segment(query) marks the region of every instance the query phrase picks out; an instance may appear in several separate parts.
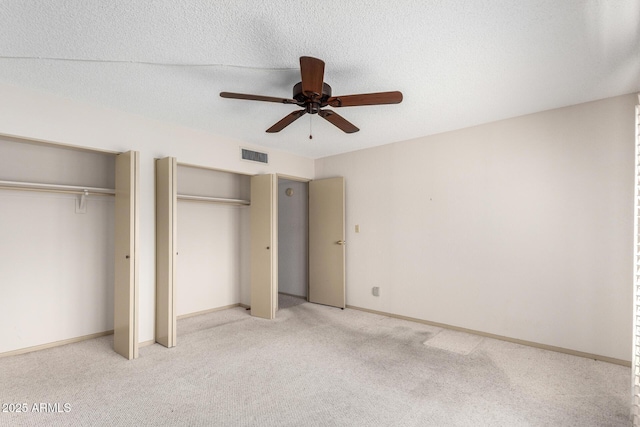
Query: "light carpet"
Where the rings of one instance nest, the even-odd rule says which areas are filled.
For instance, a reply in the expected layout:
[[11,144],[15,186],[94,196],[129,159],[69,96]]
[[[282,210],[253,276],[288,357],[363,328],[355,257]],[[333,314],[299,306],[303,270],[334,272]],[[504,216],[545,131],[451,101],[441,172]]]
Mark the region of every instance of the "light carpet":
[[[460,335],[435,327],[349,309],[343,310],[307,303],[293,304],[281,301],[277,319],[270,321],[251,317],[243,307],[179,320],[177,347],[169,350],[157,344],[140,349],[140,358],[129,362],[112,351],[112,337],[103,337],[47,350],[0,359],[0,404],[26,404],[27,413],[0,413],[0,425],[72,425],[311,426],[629,426],[630,368],[467,334]],[[33,407],[42,403],[60,412],[34,412]]]

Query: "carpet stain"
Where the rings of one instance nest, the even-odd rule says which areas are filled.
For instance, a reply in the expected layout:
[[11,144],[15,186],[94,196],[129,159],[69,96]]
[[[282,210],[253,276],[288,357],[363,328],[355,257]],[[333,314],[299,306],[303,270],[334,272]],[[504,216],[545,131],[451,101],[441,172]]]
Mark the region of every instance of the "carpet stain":
[[483,337],[476,335],[450,330],[444,330],[433,337],[424,342],[424,345],[437,348],[459,354],[464,355],[468,355],[474,351],[482,341]]

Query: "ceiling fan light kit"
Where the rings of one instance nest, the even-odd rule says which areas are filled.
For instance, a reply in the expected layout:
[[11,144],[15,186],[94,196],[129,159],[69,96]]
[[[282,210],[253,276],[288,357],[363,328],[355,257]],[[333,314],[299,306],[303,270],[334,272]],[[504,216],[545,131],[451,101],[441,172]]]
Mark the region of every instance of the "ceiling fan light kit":
[[402,93],[398,91],[384,92],[338,96],[332,96],[331,86],[324,82],[324,68],[325,64],[321,59],[304,56],[300,58],[301,81],[293,86],[293,99],[227,92],[221,92],[219,96],[226,98],[272,102],[297,105],[302,108],[291,113],[265,131],[271,133],[279,132],[299,118],[306,114],[317,114],[346,133],[353,133],[359,131],[357,127],[332,110],[323,108],[328,107],[338,108],[353,106],[395,104],[400,103],[403,98]]

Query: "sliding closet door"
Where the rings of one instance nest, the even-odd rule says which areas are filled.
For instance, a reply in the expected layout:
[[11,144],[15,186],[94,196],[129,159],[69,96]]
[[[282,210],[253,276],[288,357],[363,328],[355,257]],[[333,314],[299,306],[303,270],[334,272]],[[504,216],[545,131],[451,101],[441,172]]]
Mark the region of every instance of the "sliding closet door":
[[309,301],[312,302],[341,308],[345,308],[346,301],[345,292],[345,200],[344,177],[338,177],[311,181],[309,185]]
[[118,154],[116,161],[115,238],[115,278],[114,301],[114,350],[129,360],[138,357],[138,261],[138,239],[139,161],[139,153],[134,151]]
[[177,234],[177,163],[175,158],[168,157],[156,160],[156,316],[155,341],[167,347],[174,347],[176,343],[175,280],[176,276]]
[[274,319],[277,306],[277,205],[276,201],[277,177],[273,175],[258,175],[251,178],[251,209],[250,213],[251,235],[251,315],[268,319]]

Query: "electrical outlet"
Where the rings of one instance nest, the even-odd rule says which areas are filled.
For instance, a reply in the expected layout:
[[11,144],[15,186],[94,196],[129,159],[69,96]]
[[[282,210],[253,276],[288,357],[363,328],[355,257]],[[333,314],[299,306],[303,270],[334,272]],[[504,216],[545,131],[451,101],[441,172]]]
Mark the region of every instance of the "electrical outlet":
[[360,227],[359,225],[355,225],[355,233],[359,233],[360,231]]
[[373,287],[372,290],[372,295],[375,296],[379,296],[379,287]]

